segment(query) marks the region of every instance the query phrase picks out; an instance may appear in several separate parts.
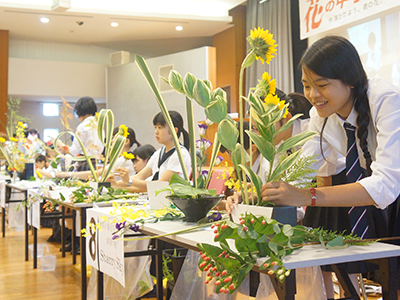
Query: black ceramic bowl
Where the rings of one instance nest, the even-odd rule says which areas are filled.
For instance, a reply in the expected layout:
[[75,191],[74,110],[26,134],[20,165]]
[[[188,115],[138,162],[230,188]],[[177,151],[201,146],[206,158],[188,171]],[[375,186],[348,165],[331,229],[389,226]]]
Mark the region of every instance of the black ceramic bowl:
[[209,211],[221,201],[224,197],[224,195],[210,196],[206,195],[202,198],[194,199],[185,199],[174,197],[170,197],[172,196],[167,197],[175,206],[183,212],[186,217],[186,222],[196,222],[200,220],[205,217]]

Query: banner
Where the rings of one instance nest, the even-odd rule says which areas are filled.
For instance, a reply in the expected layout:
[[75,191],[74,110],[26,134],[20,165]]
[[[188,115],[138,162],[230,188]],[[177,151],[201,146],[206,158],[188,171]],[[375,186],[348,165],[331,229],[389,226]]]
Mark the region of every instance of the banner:
[[388,9],[400,6],[400,0],[299,0],[300,16],[300,21],[301,39],[304,39],[316,34],[342,26],[378,13]]
[[88,235],[86,238],[86,252],[87,264],[104,273],[112,277],[125,287],[124,256],[124,242],[120,240],[112,240],[112,232],[115,231],[115,225],[108,222],[101,222],[101,216],[106,214],[104,210],[88,209],[87,212],[87,218],[86,231]]

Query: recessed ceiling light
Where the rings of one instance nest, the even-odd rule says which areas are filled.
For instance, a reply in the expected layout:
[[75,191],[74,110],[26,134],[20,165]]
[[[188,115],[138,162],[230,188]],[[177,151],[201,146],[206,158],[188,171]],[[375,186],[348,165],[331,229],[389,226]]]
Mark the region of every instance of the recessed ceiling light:
[[40,17],[40,21],[43,23],[48,23],[49,21],[50,20],[46,17],[42,17],[41,19]]
[[177,28],[174,28],[178,31],[182,31],[183,30],[183,26],[179,26],[181,25],[175,27]]
[[111,22],[111,26],[113,27],[117,27],[119,24],[116,22]]

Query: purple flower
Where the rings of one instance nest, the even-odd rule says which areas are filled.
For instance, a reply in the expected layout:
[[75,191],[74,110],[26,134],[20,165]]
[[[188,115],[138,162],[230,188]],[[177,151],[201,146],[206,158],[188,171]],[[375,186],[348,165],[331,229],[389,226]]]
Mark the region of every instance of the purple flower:
[[138,232],[139,230],[139,225],[138,224],[134,224],[130,226],[129,229],[135,232]]
[[202,151],[203,151],[210,147],[212,144],[209,140],[205,139],[199,139],[201,140],[196,140],[196,144],[197,148],[198,148]]
[[116,227],[117,231],[119,231],[125,227],[126,221],[125,221],[121,223],[116,223]]
[[223,157],[218,155],[216,158],[215,164],[218,165],[225,159]]
[[120,237],[119,235],[113,235],[112,238],[112,240],[114,240]]
[[214,212],[209,216],[208,217],[210,221],[217,221],[222,219],[222,216],[220,212]]
[[206,125],[208,124],[198,124],[199,130],[199,136],[202,138],[205,134],[208,126]]
[[202,170],[201,173],[201,175],[206,176],[208,175],[209,171],[207,170]]

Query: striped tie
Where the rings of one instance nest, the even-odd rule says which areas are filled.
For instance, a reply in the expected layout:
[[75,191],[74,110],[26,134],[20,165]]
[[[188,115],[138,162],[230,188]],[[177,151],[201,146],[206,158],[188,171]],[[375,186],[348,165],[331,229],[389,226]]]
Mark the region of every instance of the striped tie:
[[[364,172],[360,165],[359,160],[358,151],[357,151],[355,135],[356,128],[345,121],[344,126],[347,137],[346,169],[346,173],[347,183],[353,183],[358,181],[364,177]],[[350,208],[348,212],[351,226],[353,233],[362,238],[368,238],[368,231],[369,229],[367,215],[367,210],[365,206],[361,207],[354,207]]]

